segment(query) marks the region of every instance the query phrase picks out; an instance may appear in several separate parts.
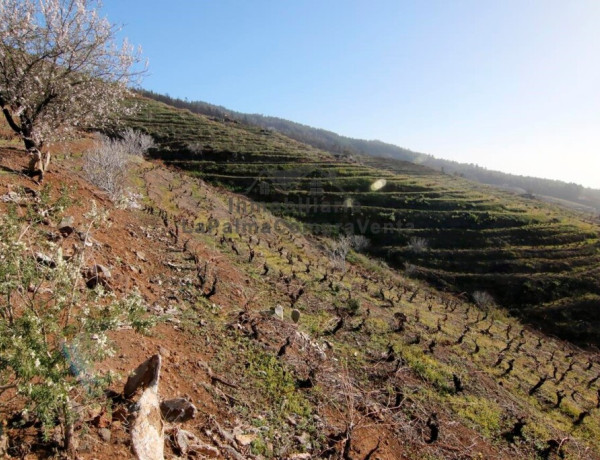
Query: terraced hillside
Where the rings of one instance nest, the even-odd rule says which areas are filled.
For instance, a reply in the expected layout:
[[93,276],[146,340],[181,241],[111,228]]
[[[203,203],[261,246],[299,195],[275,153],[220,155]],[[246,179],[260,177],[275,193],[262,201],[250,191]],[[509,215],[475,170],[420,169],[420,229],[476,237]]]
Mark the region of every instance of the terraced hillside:
[[471,294],[477,291],[487,291],[502,305],[552,332],[583,343],[600,343],[600,245],[597,226],[581,221],[575,214],[541,202],[511,195],[410,163],[367,157],[342,157],[318,150],[267,130],[221,119],[211,119],[146,99],[140,99],[142,110],[128,124],[151,133],[160,145],[154,154],[170,164],[216,184],[221,184],[263,203],[273,211],[295,218],[301,231],[332,234],[353,232],[363,234],[371,241],[369,252],[441,287]]
[[[162,358],[159,389],[162,400],[183,399],[195,405],[197,416],[165,424],[164,448],[168,458],[209,458],[401,460],[444,459],[600,459],[600,355],[530,329],[498,309],[484,309],[460,295],[443,293],[357,251],[349,251],[343,269],[330,256],[336,240],[289,231],[285,226],[276,232],[228,231],[226,224],[241,220],[273,229],[285,222],[263,209],[250,212],[252,200],[162,165],[160,161],[139,160],[130,167],[131,209],[118,209],[103,193],[80,177],[82,159],[79,154],[90,141],[70,146],[73,155],[59,156],[42,187],[20,172],[26,161],[24,150],[0,144],[0,218],[18,231],[2,247],[18,247],[24,260],[35,263],[22,276],[40,272],[50,278],[56,271],[47,261],[69,259],[83,249],[82,263],[104,266],[109,298],[120,298],[138,289],[145,319],[159,322],[146,336],[125,327],[111,334],[116,352],[98,365],[101,374],[112,373],[110,390],[82,399],[86,382],[69,373],[78,416],[73,433],[79,441],[76,458],[102,460],[131,458],[132,430],[127,414],[139,406],[125,397],[124,385],[132,369],[157,352]],[[8,458],[45,458],[58,455],[60,430],[43,438],[36,407],[23,412],[29,393],[0,392],[0,415],[4,421],[1,447]],[[60,221],[69,216],[76,231],[60,233]],[[182,434],[202,450],[182,452]],[[95,294],[78,274],[75,290]],[[12,274],[3,273],[4,286],[18,286]],[[36,289],[13,289],[34,300]],[[213,218],[222,224],[210,229],[200,226]],[[41,388],[38,373],[23,376]],[[56,362],[43,360],[44,368],[56,369]],[[40,312],[47,311],[48,299],[43,297]],[[37,349],[23,346],[22,357]],[[96,226],[90,216],[104,216]]]

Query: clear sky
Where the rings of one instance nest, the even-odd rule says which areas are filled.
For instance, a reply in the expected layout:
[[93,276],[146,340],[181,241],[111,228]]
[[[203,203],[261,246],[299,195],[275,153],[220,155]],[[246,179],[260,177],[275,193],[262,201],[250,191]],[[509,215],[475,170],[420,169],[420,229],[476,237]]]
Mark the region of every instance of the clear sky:
[[565,180],[600,189],[600,0],[441,0],[437,1],[363,0],[104,0],[103,11],[112,22],[124,25],[122,34],[141,46],[149,62],[150,75],[142,82],[145,88],[177,97],[210,102],[238,111],[277,116],[356,138],[377,139],[440,157],[479,165],[502,171]]

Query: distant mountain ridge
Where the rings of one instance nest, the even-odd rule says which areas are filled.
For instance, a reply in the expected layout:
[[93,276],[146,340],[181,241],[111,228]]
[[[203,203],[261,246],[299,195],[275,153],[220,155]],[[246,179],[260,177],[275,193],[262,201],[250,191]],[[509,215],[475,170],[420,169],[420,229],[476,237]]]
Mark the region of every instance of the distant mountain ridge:
[[555,180],[506,173],[490,170],[475,164],[469,164],[437,158],[432,155],[418,152],[377,140],[364,140],[342,136],[330,131],[275,117],[256,114],[247,114],[234,111],[224,107],[200,101],[188,101],[141,89],[140,94],[176,107],[187,109],[192,112],[224,119],[228,119],[277,131],[293,139],[323,150],[342,155],[366,155],[401,160],[423,165],[450,174],[454,174],[489,185],[513,191],[517,193],[526,193],[550,199],[555,202],[590,212],[600,212],[600,190],[584,187],[578,184]]

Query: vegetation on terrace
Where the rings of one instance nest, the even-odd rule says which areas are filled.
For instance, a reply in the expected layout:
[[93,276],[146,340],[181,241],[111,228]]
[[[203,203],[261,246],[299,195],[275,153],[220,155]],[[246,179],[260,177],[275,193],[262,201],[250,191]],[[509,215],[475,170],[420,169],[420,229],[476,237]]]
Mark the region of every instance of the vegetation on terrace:
[[[317,230],[333,233],[350,230],[365,234],[371,241],[370,252],[441,287],[471,294],[477,290],[487,290],[502,305],[523,317],[540,318],[540,305],[565,317],[568,328],[543,319],[538,325],[581,343],[599,342],[595,312],[600,304],[600,245],[597,226],[584,222],[575,214],[558,207],[493,189],[412,163],[378,158],[337,156],[287,138],[281,134],[235,121],[212,118],[173,108],[150,99],[140,98],[141,112],[127,124],[152,134],[159,146],[153,154],[168,163],[215,184],[220,184],[265,203],[286,203],[283,212],[305,223],[320,225]],[[591,308],[588,323],[570,317],[571,307],[579,308]],[[426,249],[417,251],[410,245],[414,237],[426,239]],[[374,190],[375,183],[384,185]]]
[[407,161],[424,165],[439,171],[458,175],[482,183],[523,192],[533,193],[561,203],[565,205],[597,214],[600,210],[600,190],[587,188],[577,184],[554,180],[503,173],[475,165],[437,158],[431,155],[417,152],[394,145],[375,140],[356,139],[342,136],[330,131],[312,127],[280,118],[255,114],[246,114],[233,111],[226,108],[200,101],[187,101],[148,91],[140,91],[144,95],[176,107],[190,110],[195,113],[221,118],[233,119],[267,129],[275,130],[295,140],[332,153],[348,155],[359,155],[364,154],[382,158]]

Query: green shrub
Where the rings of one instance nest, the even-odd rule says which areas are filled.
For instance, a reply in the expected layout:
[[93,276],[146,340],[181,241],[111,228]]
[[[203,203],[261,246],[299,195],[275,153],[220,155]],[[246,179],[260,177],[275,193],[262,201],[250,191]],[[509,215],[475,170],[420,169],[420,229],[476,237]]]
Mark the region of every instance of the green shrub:
[[261,393],[267,400],[271,409],[280,416],[291,414],[295,414],[303,416],[309,415],[311,410],[309,403],[304,398],[301,392],[296,389],[295,380],[292,374],[286,370],[279,360],[274,356],[262,353],[258,353],[250,363],[248,371],[250,376],[256,379],[256,383]]
[[[26,409],[40,420],[46,438],[57,422],[62,426],[65,446],[69,447],[71,429],[82,407],[93,399],[110,379],[110,375],[100,375],[93,370],[93,363],[109,356],[113,353],[106,333],[122,325],[131,325],[138,331],[146,331],[153,323],[145,317],[145,310],[140,294],[135,292],[123,300],[99,287],[93,291],[86,288],[81,275],[84,252],[66,261],[63,257],[61,249],[35,233],[35,227],[18,218],[14,211],[0,217],[0,395],[7,390],[15,391],[26,400]],[[99,213],[93,211],[90,226],[99,220]],[[35,249],[30,241],[38,241]]]
[[361,305],[359,300],[354,298],[352,298],[348,300],[348,302],[347,307],[351,315],[356,315],[360,311]]

